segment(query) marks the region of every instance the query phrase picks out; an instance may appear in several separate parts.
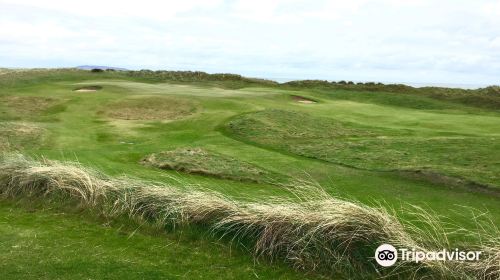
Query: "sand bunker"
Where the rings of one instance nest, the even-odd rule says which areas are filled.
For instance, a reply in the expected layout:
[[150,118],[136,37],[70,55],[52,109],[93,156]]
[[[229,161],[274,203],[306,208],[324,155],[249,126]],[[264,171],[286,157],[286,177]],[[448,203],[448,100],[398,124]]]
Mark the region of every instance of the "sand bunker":
[[94,92],[97,90],[87,89],[79,89],[74,91],[81,92]]
[[293,95],[291,96],[293,100],[299,103],[308,104],[313,104],[317,103],[317,101],[304,97],[296,95]]
[[197,108],[197,104],[185,99],[170,97],[149,97],[147,98],[133,98],[127,99],[108,105],[105,114],[110,118],[122,120],[170,120],[179,119],[190,115],[196,112]]
[[102,86],[88,86],[84,87],[81,87],[74,90],[74,91],[79,92],[94,92],[98,90],[101,90],[102,88]]

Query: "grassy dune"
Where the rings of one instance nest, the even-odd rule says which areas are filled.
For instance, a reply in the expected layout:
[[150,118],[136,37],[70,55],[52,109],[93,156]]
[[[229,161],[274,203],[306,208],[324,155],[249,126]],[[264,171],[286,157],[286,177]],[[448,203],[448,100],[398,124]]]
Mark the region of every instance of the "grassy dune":
[[[47,70],[6,71],[0,75],[0,150],[7,153],[18,152],[38,159],[76,162],[114,177],[125,175],[147,181],[153,181],[169,190],[183,189],[187,185],[198,185],[237,204],[257,201],[265,207],[277,210],[276,199],[285,201],[293,210],[299,188],[290,187],[290,180],[307,181],[321,186],[326,197],[334,197],[336,202],[357,201],[354,206],[383,213],[387,210],[403,227],[414,218],[404,205],[412,204],[442,219],[445,229],[450,222],[454,227],[474,232],[478,226],[478,213],[484,213],[496,227],[500,224],[499,182],[500,166],[499,159],[500,115],[494,105],[499,96],[495,88],[470,91],[447,89],[415,89],[395,86],[304,83],[279,85],[275,83],[232,75],[212,75],[196,72],[112,72],[94,73],[69,69]],[[140,163],[147,156],[182,150],[191,146],[209,152],[200,156],[183,153],[166,156],[162,161],[172,167],[167,169],[154,168]],[[346,269],[340,264],[332,270],[344,273],[338,278],[355,278],[356,272],[378,276],[360,263],[371,263],[350,258]],[[487,234],[458,234],[448,235],[449,246],[479,246]],[[428,232],[433,227],[425,223],[416,223],[416,228]],[[298,267],[309,267],[316,259],[301,264],[288,261]],[[251,275],[245,263],[238,275]],[[274,256],[286,261],[280,248]],[[92,86],[96,91],[74,91]],[[466,270],[470,268],[453,268],[461,273]],[[276,274],[270,274],[262,278],[275,278]],[[311,198],[317,198],[316,192],[310,192]],[[439,267],[437,275],[445,273]],[[477,96],[474,102],[466,101]],[[191,172],[201,169],[205,172]]]

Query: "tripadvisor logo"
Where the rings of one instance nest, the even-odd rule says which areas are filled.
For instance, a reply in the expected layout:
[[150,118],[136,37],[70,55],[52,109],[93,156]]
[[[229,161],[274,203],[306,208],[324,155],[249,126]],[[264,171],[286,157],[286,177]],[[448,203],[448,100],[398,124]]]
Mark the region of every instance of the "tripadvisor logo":
[[382,266],[387,267],[394,265],[397,260],[397,250],[392,245],[388,244],[383,244],[378,247],[375,252],[375,258],[378,264]]
[[480,251],[460,251],[459,249],[451,250],[444,249],[439,251],[424,251],[412,249],[402,248],[397,249],[393,246],[389,244],[382,244],[375,250],[375,259],[380,266],[389,267],[395,264],[398,259],[417,263],[425,261],[478,261],[482,252]]

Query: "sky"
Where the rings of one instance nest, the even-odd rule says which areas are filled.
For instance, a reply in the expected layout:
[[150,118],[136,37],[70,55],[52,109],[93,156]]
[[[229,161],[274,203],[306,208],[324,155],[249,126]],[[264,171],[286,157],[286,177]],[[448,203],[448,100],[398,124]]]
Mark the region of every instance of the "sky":
[[314,79],[422,83],[463,84],[479,85],[500,84],[500,0],[405,0],[354,0],[346,1],[259,0],[237,1],[222,0],[140,1],[91,0],[79,1],[45,0],[0,0],[0,67],[72,67],[80,65],[105,65],[133,69],[198,70],[214,73],[236,73],[248,76],[276,79]]

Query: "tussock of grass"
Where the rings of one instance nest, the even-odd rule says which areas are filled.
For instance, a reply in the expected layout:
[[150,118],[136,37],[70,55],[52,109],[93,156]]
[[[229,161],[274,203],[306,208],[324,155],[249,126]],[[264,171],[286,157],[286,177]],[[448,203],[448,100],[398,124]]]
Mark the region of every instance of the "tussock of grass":
[[152,154],[141,160],[142,164],[163,169],[175,170],[188,173],[204,175],[225,179],[241,181],[276,183],[276,179],[285,176],[268,171],[252,164],[241,161],[235,158],[217,153],[200,148],[180,148],[170,151],[166,151]]
[[500,275],[500,245],[498,229],[487,228],[491,237],[483,233],[483,243],[475,246],[483,251],[484,258],[477,262],[427,262],[416,264],[399,261],[397,267],[381,269],[375,265],[372,259],[374,250],[380,243],[389,243],[397,247],[425,249],[450,248],[446,233],[432,215],[417,209],[415,215],[417,222],[425,224],[427,231],[404,223],[383,208],[375,208],[334,198],[319,190],[308,187],[296,188],[300,202],[278,199],[251,203],[232,200],[218,193],[192,189],[178,189],[163,185],[154,185],[128,179],[112,179],[75,165],[48,161],[36,162],[20,156],[9,156],[0,160],[0,194],[5,198],[28,197],[42,197],[67,200],[72,199],[107,216],[127,215],[134,219],[145,221],[163,227],[168,226],[197,224],[209,226],[215,232],[235,239],[249,241],[256,255],[271,259],[281,259],[298,268],[326,271],[341,271],[357,278],[369,278],[381,276],[396,276],[456,279],[498,279]]
[[178,98],[168,97],[144,97],[142,98],[127,99],[110,104],[106,106],[106,115],[111,118],[125,120],[170,120],[182,118],[192,114],[197,110],[197,105],[187,100]]

